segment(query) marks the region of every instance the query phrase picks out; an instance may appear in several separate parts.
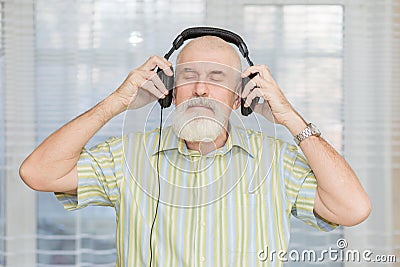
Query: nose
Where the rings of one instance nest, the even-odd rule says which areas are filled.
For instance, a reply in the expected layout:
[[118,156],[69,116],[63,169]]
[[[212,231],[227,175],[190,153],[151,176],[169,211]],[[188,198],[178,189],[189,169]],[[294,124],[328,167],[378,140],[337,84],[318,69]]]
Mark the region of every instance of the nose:
[[194,95],[196,96],[207,97],[209,92],[209,90],[207,84],[204,82],[199,82],[201,81],[197,82],[196,83],[194,89]]

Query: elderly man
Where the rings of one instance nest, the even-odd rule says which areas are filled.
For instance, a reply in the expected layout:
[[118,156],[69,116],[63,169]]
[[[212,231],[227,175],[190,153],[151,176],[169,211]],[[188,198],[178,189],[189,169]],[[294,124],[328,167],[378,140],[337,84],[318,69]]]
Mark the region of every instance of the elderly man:
[[[83,148],[89,139],[112,118],[129,108],[138,108],[167,95],[168,91],[153,70],[158,66],[167,76],[172,76],[171,63],[163,57],[152,56],[142,66],[132,71],[118,89],[90,110],[71,121],[50,135],[21,165],[20,174],[27,185],[36,190],[54,192],[66,209],[71,210],[91,205],[111,206],[115,208],[117,220],[116,240],[117,244],[117,266],[145,266],[150,263],[159,266],[263,266],[267,263],[259,260],[257,252],[267,246],[271,250],[288,250],[290,217],[294,216],[323,231],[334,229],[338,225],[351,226],[362,222],[370,213],[371,205],[368,197],[351,168],[341,156],[318,134],[309,135],[296,146],[271,138],[265,138],[261,133],[231,126],[228,119],[232,111],[240,106],[240,98],[246,98],[247,107],[256,96],[265,99],[256,105],[255,111],[284,126],[295,136],[312,125],[306,123],[290,104],[272,77],[267,66],[251,66],[241,73],[240,58],[234,49],[222,39],[212,36],[203,36],[190,41],[181,51],[177,59],[176,82],[173,101],[177,108],[172,127],[165,128],[158,148],[159,131],[155,130],[126,137],[114,137],[90,149]],[[237,82],[253,73],[258,73],[242,91],[237,89]],[[157,179],[162,176],[159,207],[157,200]],[[281,266],[282,262],[276,259],[269,259],[269,266]],[[158,212],[151,242],[152,221]],[[250,191],[252,179],[260,182]],[[149,241],[153,244],[151,253],[149,249]]]

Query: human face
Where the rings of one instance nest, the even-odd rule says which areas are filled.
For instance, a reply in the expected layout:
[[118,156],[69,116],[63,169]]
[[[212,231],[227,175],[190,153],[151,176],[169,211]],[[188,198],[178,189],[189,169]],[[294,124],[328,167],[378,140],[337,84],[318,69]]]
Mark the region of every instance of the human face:
[[240,73],[236,70],[228,66],[213,62],[196,61],[194,62],[188,62],[179,64],[176,68],[176,72],[175,105],[178,106],[182,103],[190,99],[198,97],[205,97],[214,100],[224,106],[224,108],[229,110],[229,114],[232,109],[237,109],[240,103],[239,93],[238,90],[240,83]]
[[[188,141],[198,141],[213,140],[227,131],[228,120],[232,110],[237,108],[239,103],[239,99],[237,90],[239,82],[240,73],[236,70],[228,66],[213,62],[196,61],[179,64],[176,69],[176,94],[175,103],[177,107],[174,123],[175,132],[181,137]],[[197,99],[204,99],[204,101],[192,101]]]
[[201,47],[195,45],[184,49],[179,57],[179,61],[176,68],[176,74],[175,103],[176,106],[189,99],[195,97],[207,97],[215,100],[225,105],[231,109],[237,109],[240,103],[238,88],[239,82],[241,81],[240,76],[238,57],[235,51],[231,49],[219,48]]
[[237,99],[235,89],[239,74],[237,71],[228,66],[211,62],[189,62],[178,65],[176,69],[176,96],[175,100],[176,108],[174,118],[173,129],[177,135],[187,141],[196,142],[213,142],[218,136],[223,135],[226,131],[230,114],[233,108],[237,108],[236,103]]
[[[240,101],[238,89],[241,84],[240,71],[232,66],[237,66],[236,58],[232,56],[232,50],[203,48],[196,47],[187,49],[180,55],[178,64],[176,68],[176,79],[174,99],[176,110],[174,118],[174,130],[177,135],[188,141],[212,141],[218,136],[223,135],[226,131],[229,117],[231,113],[232,109],[237,109],[240,104]],[[193,101],[197,99],[202,101]]]

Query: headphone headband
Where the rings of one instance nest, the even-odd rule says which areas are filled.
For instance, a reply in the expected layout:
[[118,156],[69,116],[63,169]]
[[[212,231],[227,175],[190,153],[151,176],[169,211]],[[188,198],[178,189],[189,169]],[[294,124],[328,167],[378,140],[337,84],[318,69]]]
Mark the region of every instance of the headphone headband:
[[[186,29],[179,34],[175,39],[172,47],[164,57],[168,60],[172,53],[180,48],[186,40],[209,35],[218,37],[224,40],[237,46],[239,50],[250,66],[254,65],[250,59],[248,50],[246,45],[241,37],[235,33],[224,29],[209,27],[192,27]],[[172,102],[172,95],[174,83],[174,78],[166,75],[159,68],[157,72],[160,78],[163,83],[169,91],[169,94],[163,99],[157,99],[162,108],[166,108],[170,106]],[[241,98],[241,111],[242,115],[247,116],[252,113],[255,106],[259,99],[259,97],[257,97],[252,100],[250,107],[244,107],[245,99]],[[248,81],[256,75],[256,72],[242,79],[242,89]]]
[[173,42],[173,46],[170,50],[164,57],[168,60],[174,51],[179,49],[183,44],[186,40],[208,35],[215,36],[235,45],[236,45],[243,56],[248,62],[251,67],[253,64],[249,57],[249,53],[246,45],[241,37],[235,33],[227,30],[218,28],[210,27],[192,27],[186,29],[179,34]]

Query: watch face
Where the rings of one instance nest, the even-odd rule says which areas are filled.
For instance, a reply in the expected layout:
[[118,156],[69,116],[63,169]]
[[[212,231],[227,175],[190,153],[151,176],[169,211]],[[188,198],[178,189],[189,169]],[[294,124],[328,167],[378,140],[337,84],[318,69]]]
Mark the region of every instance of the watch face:
[[316,136],[319,136],[321,133],[319,129],[312,123],[309,124],[309,125],[311,129],[312,134]]

